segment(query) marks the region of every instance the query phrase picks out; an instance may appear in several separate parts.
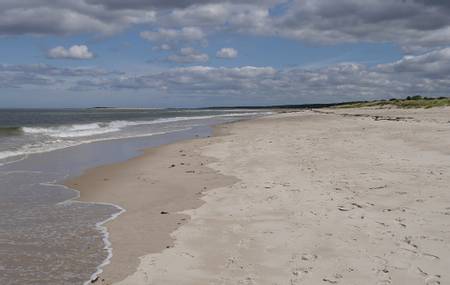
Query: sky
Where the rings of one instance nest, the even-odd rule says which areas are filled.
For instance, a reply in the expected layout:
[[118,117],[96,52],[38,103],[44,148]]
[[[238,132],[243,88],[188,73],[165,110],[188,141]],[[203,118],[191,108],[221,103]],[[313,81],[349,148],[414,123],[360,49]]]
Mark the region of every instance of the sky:
[[302,104],[397,98],[416,95],[435,97],[450,96],[450,0],[263,0],[259,1],[241,0],[218,1],[214,0],[0,0],[0,108],[19,107],[35,107],[40,108],[105,106],[118,107],[187,107]]

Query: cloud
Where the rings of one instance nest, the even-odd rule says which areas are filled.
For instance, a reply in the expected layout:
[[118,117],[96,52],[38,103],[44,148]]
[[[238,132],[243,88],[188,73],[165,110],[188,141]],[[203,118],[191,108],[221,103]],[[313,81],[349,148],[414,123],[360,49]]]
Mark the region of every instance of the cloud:
[[223,48],[216,52],[216,57],[220,58],[231,59],[236,58],[238,54],[237,50],[233,48]]
[[289,38],[311,43],[330,44],[364,42],[391,42],[399,45],[407,52],[418,52],[425,51],[438,46],[442,47],[450,44],[450,6],[447,1],[434,0],[430,1],[420,0],[343,0],[339,1],[331,0],[292,0],[294,1],[239,2],[235,1],[227,2],[204,2],[184,8],[176,7],[161,15],[157,16],[158,24],[166,26],[194,26],[201,27],[209,33],[219,33],[223,31],[248,34]]
[[62,89],[67,88],[67,84],[83,78],[108,78],[120,76],[123,73],[115,71],[110,71],[94,68],[65,68],[57,67],[45,64],[12,65],[0,64],[0,86],[12,88],[23,88],[32,86],[62,88]]
[[435,50],[424,54],[418,55],[408,55],[397,61],[392,63],[378,65],[377,68],[382,71],[387,72],[410,73],[416,73],[424,75],[431,78],[442,77],[449,77],[450,71],[450,48],[445,48],[440,50]]
[[180,45],[188,43],[201,42],[199,43],[205,42],[205,35],[201,28],[195,27],[184,27],[180,29],[170,29],[160,28],[154,31],[142,31],[140,34],[141,38],[142,38],[156,44],[158,49],[165,50],[170,50],[173,46]]
[[172,47],[168,44],[162,44],[158,47],[157,48],[158,50],[167,51],[172,49]]
[[173,9],[157,19],[160,25],[175,27],[180,26],[195,26],[200,27],[212,33],[217,33],[223,31],[241,32],[246,33],[273,33],[270,20],[269,9],[275,3],[260,1],[259,3],[241,2],[236,1],[234,2],[227,1],[227,2],[203,4],[204,5],[195,5],[185,9]]
[[368,0],[364,1],[354,0],[343,0],[339,1],[325,0],[298,0],[293,2],[287,12],[274,20],[272,27],[277,34],[283,36],[301,40],[330,44],[349,42],[394,42],[408,50],[412,50],[422,47],[430,47],[450,44],[450,22],[448,1],[400,0]]
[[95,56],[94,55],[93,53],[89,51],[88,47],[85,45],[74,45],[67,49],[61,46],[58,46],[49,50],[47,54],[48,57],[54,59],[91,59]]
[[450,76],[435,78],[408,72],[388,72],[377,67],[370,68],[362,64],[348,63],[341,63],[329,67],[314,69],[277,69],[270,67],[259,67],[249,66],[233,68],[198,66],[171,69],[166,71],[141,75],[113,76],[105,80],[91,79],[78,84],[96,89],[108,89],[118,92],[129,89],[138,90],[147,90],[156,94],[168,94],[176,98],[198,96],[214,102],[214,98],[219,97],[240,102],[254,101],[274,104],[328,102],[336,102],[348,100],[369,100],[383,98],[405,97],[409,95],[419,93],[426,96],[446,96],[450,87]]
[[[425,96],[447,96],[450,89],[450,47],[417,55],[409,55],[395,62],[377,65],[373,67],[355,63],[342,63],[324,67],[307,69],[297,68],[284,68],[278,69],[268,66],[217,67],[203,66],[192,66],[173,68],[156,72],[141,72],[137,74],[129,72],[118,72],[92,68],[62,68],[49,65],[0,65],[0,85],[4,88],[29,88],[34,87],[54,89],[98,91],[107,89],[109,93],[129,94],[128,90],[142,91],[143,96],[168,96],[173,100],[196,97],[211,103],[217,102],[215,98],[221,97],[220,102],[240,102],[272,104],[335,102],[349,100],[367,100],[385,98],[404,97],[418,93]],[[185,48],[173,59],[183,63],[190,62],[202,54],[191,48]]]
[[450,45],[450,6],[448,1],[432,0],[300,0],[230,1],[208,0],[132,0],[128,1],[112,0],[82,0],[78,1],[62,0],[55,1],[49,0],[26,1],[22,0],[0,0],[0,35],[19,35],[23,34],[60,35],[87,33],[110,35],[121,31],[130,26],[145,24],[150,28],[142,33],[142,37],[158,44],[169,44],[174,41],[178,43],[185,41],[204,41],[209,34],[228,32],[290,38],[306,42],[329,44],[360,42],[391,42],[399,45],[408,52],[416,53]]
[[[208,4],[219,3],[225,2],[226,1],[220,0],[130,0],[126,1],[120,0],[87,0],[87,2],[94,4],[101,5],[107,8],[112,10],[123,9],[143,9],[147,8],[166,9],[179,9]],[[254,0],[228,0],[226,2],[231,3],[254,3]],[[260,0],[258,4],[271,3],[275,1],[269,0]]]
[[57,1],[45,0],[28,1],[20,0],[6,0],[0,2],[0,35],[21,35],[25,34],[44,35],[63,35],[83,33],[96,33],[109,35],[118,32],[131,25],[137,24],[150,23],[155,20],[156,12],[150,9],[143,10],[139,9],[130,9],[126,8],[112,11],[101,5],[83,0],[78,1],[62,0]]
[[198,52],[192,48],[187,47],[185,48],[181,48],[178,54],[171,55],[167,57],[167,60],[172,62],[181,63],[189,63],[202,62],[206,62],[209,60],[209,56],[207,54]]

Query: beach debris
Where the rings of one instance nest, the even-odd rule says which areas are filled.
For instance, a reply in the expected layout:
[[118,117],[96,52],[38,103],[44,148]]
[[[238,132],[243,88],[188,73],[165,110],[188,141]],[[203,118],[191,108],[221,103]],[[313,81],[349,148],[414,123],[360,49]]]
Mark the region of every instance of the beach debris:
[[343,211],[349,211],[353,209],[353,207],[339,206],[338,205],[338,210]]
[[168,167],[171,168],[172,168],[176,166],[175,164],[172,164]]
[[321,279],[325,282],[327,282],[332,284],[336,284],[339,282],[337,280],[333,280],[326,278]]
[[425,282],[426,285],[437,285],[441,284],[440,280],[440,276],[438,275],[434,276],[433,276],[426,279]]
[[165,211],[161,211],[160,214],[165,215],[169,214],[169,212]]
[[375,190],[380,189],[387,188],[387,185],[383,185],[381,186],[371,187],[368,189]]
[[424,276],[427,276],[430,275],[419,267],[417,267],[418,271]]
[[422,253],[422,255],[426,256],[431,257],[434,259],[440,259],[440,257],[436,255],[428,253],[424,253],[426,252]]
[[195,258],[195,256],[187,252],[183,252],[181,253],[192,258]]
[[412,242],[412,238],[410,236],[406,236],[403,241],[409,245],[410,245],[415,248],[417,249],[418,247],[419,246],[413,243]]
[[94,277],[96,278],[91,279],[90,283],[94,283],[98,281],[99,280],[99,276]]
[[355,206],[359,208],[362,208],[363,206],[354,202],[350,204],[354,206]]
[[313,254],[303,254],[301,257],[302,260],[305,261],[313,260],[317,259],[317,255]]

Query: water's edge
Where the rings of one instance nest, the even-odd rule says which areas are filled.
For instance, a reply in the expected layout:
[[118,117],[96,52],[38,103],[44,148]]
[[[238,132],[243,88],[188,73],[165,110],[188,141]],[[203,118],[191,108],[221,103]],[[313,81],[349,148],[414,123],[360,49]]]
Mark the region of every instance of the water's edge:
[[131,137],[111,138],[83,142],[59,149],[28,154],[15,161],[0,165],[1,180],[5,187],[0,188],[0,193],[4,199],[0,204],[6,206],[1,213],[0,219],[3,229],[0,234],[4,241],[1,245],[6,257],[0,264],[0,271],[5,273],[0,279],[0,283],[9,284],[59,284],[63,282],[87,285],[98,279],[105,266],[109,264],[114,253],[106,223],[115,219],[126,211],[122,206],[111,203],[80,201],[81,192],[67,181],[74,179],[95,168],[121,163],[143,156],[148,149],[199,138],[203,138],[215,135],[214,129],[218,126],[239,121],[255,119],[255,117],[222,120],[212,119],[206,122],[164,132],[155,132]]
[[[96,223],[95,228],[102,234],[104,245],[104,249],[108,251],[108,255],[102,263],[97,266],[95,272],[91,274],[90,279],[85,281],[82,285],[87,285],[98,279],[99,275],[103,272],[103,268],[110,263],[110,261],[113,255],[113,249],[112,244],[109,239],[109,233],[106,225],[105,224],[115,219],[127,210],[118,205],[110,203],[79,201],[80,195],[80,191],[76,189],[67,187],[64,183],[70,178],[75,178],[71,176],[66,178],[61,182],[53,184],[76,192],[77,196],[59,203],[59,204],[68,203],[80,203],[96,205],[107,205],[112,206],[118,209],[118,212],[113,214],[105,220]],[[98,167],[122,163],[138,157],[144,156],[146,151],[152,149],[165,145],[177,143],[193,139],[199,139],[214,135],[213,134],[213,128],[228,123],[219,123],[207,127],[207,133],[197,134],[193,129],[190,137],[185,137],[166,142],[166,143],[149,146],[139,150],[137,154],[128,158],[110,163],[102,164],[84,169],[82,173],[76,175],[75,177],[80,176],[84,173]],[[124,140],[136,138],[136,137],[131,138],[111,139],[114,140]],[[187,129],[178,131],[176,132],[187,131]],[[148,137],[154,136],[153,134],[148,136]],[[147,136],[143,136],[144,139]]]

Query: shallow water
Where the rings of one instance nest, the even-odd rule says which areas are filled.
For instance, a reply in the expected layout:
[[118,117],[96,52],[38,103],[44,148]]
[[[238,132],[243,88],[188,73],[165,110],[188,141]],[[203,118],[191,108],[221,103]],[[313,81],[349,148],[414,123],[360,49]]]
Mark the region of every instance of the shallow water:
[[109,139],[41,153],[30,154],[15,162],[0,165],[0,285],[17,284],[81,284],[88,281],[110,254],[105,234],[99,224],[119,213],[121,209],[114,205],[77,202],[78,192],[60,185],[67,178],[79,175],[85,170],[92,167],[121,161],[137,156],[143,148],[155,146],[190,138],[208,136],[211,131],[210,126],[222,122],[235,120],[235,117],[217,117],[197,121],[188,125],[181,125],[163,126],[166,130],[158,135],[156,131],[152,131],[153,135],[122,139]]

